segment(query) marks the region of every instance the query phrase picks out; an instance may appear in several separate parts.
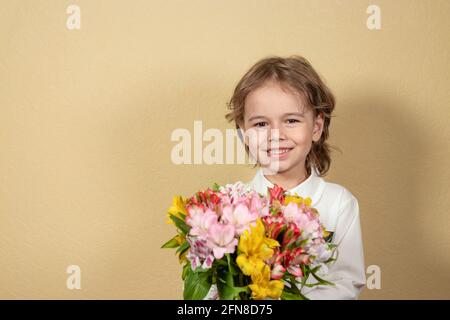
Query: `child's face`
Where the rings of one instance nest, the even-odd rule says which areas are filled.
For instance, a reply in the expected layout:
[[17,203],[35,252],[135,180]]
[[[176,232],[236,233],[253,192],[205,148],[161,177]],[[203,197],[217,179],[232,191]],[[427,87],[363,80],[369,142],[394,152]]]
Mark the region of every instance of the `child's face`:
[[321,116],[314,119],[313,111],[306,107],[299,94],[292,90],[283,89],[278,83],[272,81],[253,91],[248,95],[245,101],[244,130],[247,134],[252,131],[258,138],[249,138],[246,142],[253,157],[257,151],[257,159],[261,166],[271,169],[274,173],[291,172],[295,174],[302,173],[305,167],[305,162],[312,145],[312,141],[319,141],[323,128],[323,120]]

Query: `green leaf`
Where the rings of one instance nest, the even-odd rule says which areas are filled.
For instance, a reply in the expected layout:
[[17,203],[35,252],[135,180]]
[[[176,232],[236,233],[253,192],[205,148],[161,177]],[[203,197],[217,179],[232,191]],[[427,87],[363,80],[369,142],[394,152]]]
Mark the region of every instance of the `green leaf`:
[[301,294],[300,290],[297,286],[296,284],[297,282],[294,276],[290,274],[289,274],[287,278],[287,280],[290,285],[291,286],[289,291],[293,292],[295,294],[299,295]]
[[190,263],[185,263],[183,267],[182,275],[182,279],[183,281],[185,280],[187,275],[189,271],[190,269],[191,271],[191,267]]
[[305,286],[310,274],[309,269],[310,268],[308,268],[304,265],[301,266],[303,274],[303,275],[301,283],[301,287]]
[[[224,300],[233,300],[239,297],[239,293],[244,292],[249,292],[249,288],[247,286],[241,287],[235,287],[233,274],[234,273],[230,271],[231,262],[228,254],[227,256],[228,262],[228,268],[222,268],[218,269],[218,273],[217,286],[219,294],[219,299]],[[233,271],[233,266],[231,268]]]
[[330,258],[323,263],[328,264],[332,262],[338,260],[335,258],[330,257]]
[[163,244],[161,248],[175,248],[181,245],[178,242],[177,237],[179,236],[175,236],[164,244]]
[[189,242],[186,241],[184,242],[180,245],[176,251],[178,253],[181,255],[182,254],[188,249],[190,248],[190,246]]
[[314,273],[316,272],[311,272],[312,276],[317,280],[320,285],[334,285],[334,283],[328,281],[321,278]]
[[221,282],[225,283],[228,287],[233,288],[234,286],[234,281],[233,272],[230,271],[230,266],[229,268],[230,262],[228,259],[228,270],[224,268],[218,270],[219,282]]
[[189,232],[189,228],[185,221],[175,216],[171,215],[170,214],[170,219],[174,222],[177,228],[185,235]]
[[210,268],[209,271],[211,272],[206,272],[198,273],[193,271],[189,267],[184,283],[184,291],[183,295],[185,300],[202,300],[208,293],[210,289],[211,285],[211,279],[212,273]]
[[224,266],[228,266],[228,263],[222,259],[219,260],[215,259],[213,263],[216,265]]
[[219,295],[220,300],[233,300],[238,298],[240,293],[243,292],[249,293],[249,288],[245,286],[246,287],[231,287],[219,281],[217,284]]
[[196,273],[200,273],[211,272],[210,268],[203,268],[202,266],[198,266],[197,268],[193,270]]
[[318,271],[321,267],[319,264],[318,266],[317,266],[312,269],[311,270],[309,266],[307,266],[307,270],[311,273],[314,273]]
[[[311,267],[307,265],[301,265],[304,276],[302,279],[301,284],[302,288],[303,287],[305,286],[311,288],[320,285],[334,285],[334,284],[330,282],[323,279],[316,275],[316,273],[321,267],[320,265],[315,267],[311,269]],[[313,283],[306,283],[310,275],[311,275],[319,282]]]
[[231,272],[232,275],[237,275],[238,273],[236,269],[233,264],[230,254],[226,254],[228,267],[230,272]]
[[216,192],[220,190],[220,185],[216,183],[214,183],[212,187],[212,190]]

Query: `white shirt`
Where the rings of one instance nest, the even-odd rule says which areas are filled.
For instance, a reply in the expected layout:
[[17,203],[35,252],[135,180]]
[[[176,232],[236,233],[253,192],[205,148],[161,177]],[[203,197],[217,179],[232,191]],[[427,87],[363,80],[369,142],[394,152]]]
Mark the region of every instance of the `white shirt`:
[[[334,183],[326,182],[323,178],[319,177],[316,171],[312,169],[312,173],[308,178],[292,189],[286,190],[290,193],[296,193],[303,198],[310,197],[312,201],[311,206],[318,210],[320,219],[326,230],[334,232],[332,243],[337,244],[338,256],[336,261],[330,266],[327,274],[323,278],[334,283],[334,286],[317,286],[312,288],[304,287],[302,292],[311,300],[322,300],[357,299],[366,282],[363,246],[361,232],[358,200],[344,187]],[[261,168],[259,168],[254,178],[247,185],[259,193],[267,195],[268,187],[273,187],[272,183],[265,177]]]

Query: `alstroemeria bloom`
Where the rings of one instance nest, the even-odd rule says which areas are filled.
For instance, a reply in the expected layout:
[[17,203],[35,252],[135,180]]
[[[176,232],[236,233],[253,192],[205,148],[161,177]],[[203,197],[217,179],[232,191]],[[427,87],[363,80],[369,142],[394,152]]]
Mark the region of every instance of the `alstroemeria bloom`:
[[213,251],[215,259],[221,259],[225,253],[233,253],[239,241],[235,237],[235,229],[233,225],[218,223],[211,225],[209,230],[208,241],[208,245]]
[[332,255],[333,251],[329,248],[327,243],[313,243],[309,248],[309,254],[313,256],[314,256],[314,261],[319,262],[324,262],[328,260]]
[[203,239],[206,239],[211,226],[217,222],[218,218],[216,213],[210,209],[206,209],[206,211],[196,206],[193,206],[188,208],[189,215],[186,218],[186,223],[191,226],[190,235],[197,236]]
[[302,230],[303,235],[308,238],[312,239],[320,237],[321,234],[320,223],[316,218],[309,214],[301,214],[297,220],[296,219],[296,224],[298,228]]
[[279,186],[275,184],[272,188],[268,188],[269,195],[270,197],[270,202],[271,204],[275,201],[273,200],[277,200],[281,203],[285,202],[284,201],[284,189]]
[[236,204],[237,200],[244,196],[244,198],[249,191],[250,193],[250,188],[242,182],[240,181],[237,182],[233,184],[228,184],[223,187],[221,187],[220,191],[221,193],[224,197],[226,201],[223,203],[228,204]]
[[249,229],[250,225],[254,223],[258,217],[258,213],[249,211],[248,207],[242,204],[238,204],[234,209],[232,206],[227,206],[223,208],[222,221],[231,224],[235,227],[236,233],[238,235],[242,234],[244,231]]
[[167,223],[170,224],[174,224],[173,220],[169,216],[173,216],[182,220],[184,220],[187,214],[186,207],[185,209],[186,203],[187,201],[182,198],[184,197],[178,196],[174,196],[172,201],[172,205],[168,210],[168,215],[167,213],[168,218]]
[[263,218],[263,219],[269,237],[273,239],[277,239],[279,235],[286,227],[282,217],[268,216],[267,216]]
[[285,271],[288,272],[296,277],[302,277],[303,275],[302,268],[301,270],[300,264],[304,255],[302,255],[302,248],[296,248],[293,250],[285,250],[282,252],[277,252],[273,260],[272,275],[271,273],[272,279],[279,279],[283,276]]
[[302,197],[295,195],[287,195],[285,198],[285,202],[284,202],[286,205],[292,202],[296,203],[300,206],[302,204],[306,204],[304,205],[309,206],[313,203],[312,202],[311,198],[308,197],[304,199]]
[[282,278],[283,277],[286,270],[287,269],[280,264],[276,264],[272,269],[271,274],[271,278],[275,280],[278,280]]
[[296,203],[295,202],[291,202],[284,208],[283,213],[283,215],[286,222],[290,222],[295,223],[301,219],[301,216],[303,213]]
[[252,283],[248,286],[252,291],[252,298],[256,300],[261,300],[269,297],[274,299],[278,299],[281,295],[284,288],[284,285],[283,281],[277,280],[270,280],[270,270],[269,266],[265,265],[260,272],[255,273],[251,275]]
[[[320,228],[320,224],[317,218],[312,212],[304,212],[302,207],[299,207],[297,203],[291,202],[283,209],[283,215],[286,222],[295,223],[296,226],[301,230],[303,234],[306,234],[308,238],[315,238],[319,237]],[[305,210],[309,210],[306,207]]]
[[267,200],[267,198],[264,202],[260,197],[255,191],[251,199],[250,207],[250,211],[258,213],[260,217],[265,217],[269,215],[269,204]]
[[205,240],[188,237],[186,240],[189,242],[190,246],[186,258],[191,262],[191,266],[193,270],[201,266],[204,270],[205,269],[211,268],[214,258],[212,250],[208,247]]
[[264,264],[264,260],[271,258],[274,253],[273,248],[280,245],[276,240],[265,237],[265,229],[261,219],[257,219],[256,226],[251,226],[249,231],[247,230],[241,235],[238,246],[240,253],[236,260],[236,262],[245,275],[250,275],[254,273],[259,272]]

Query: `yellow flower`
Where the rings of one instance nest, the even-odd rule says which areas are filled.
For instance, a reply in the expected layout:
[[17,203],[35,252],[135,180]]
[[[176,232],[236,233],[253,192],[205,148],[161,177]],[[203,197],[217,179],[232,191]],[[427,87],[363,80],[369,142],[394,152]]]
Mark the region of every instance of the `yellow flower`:
[[288,203],[293,202],[299,205],[304,204],[307,206],[310,206],[312,202],[311,198],[307,197],[308,198],[303,198],[299,196],[293,195],[289,195],[285,197],[285,205],[290,204]]
[[168,218],[167,223],[170,224],[174,224],[174,223],[170,217],[170,216],[174,216],[180,219],[184,220],[187,213],[185,206],[186,204],[186,200],[185,200],[180,196],[174,196],[172,205],[168,210],[167,216]]
[[307,206],[310,206],[312,202],[311,198],[307,197],[308,198],[305,198],[303,203]]
[[270,267],[266,264],[260,272],[251,275],[252,283],[248,286],[252,291],[252,298],[256,300],[261,300],[269,297],[273,299],[278,299],[281,295],[284,288],[284,283],[280,280],[270,280]]
[[285,205],[290,204],[288,203],[293,202],[299,205],[301,205],[303,202],[303,198],[299,196],[291,195],[289,195],[285,197]]
[[255,273],[258,273],[265,265],[264,261],[256,256],[248,256],[244,254],[241,254],[237,257],[236,262],[242,271],[245,275],[251,275]]
[[247,230],[241,235],[238,246],[239,252],[236,262],[245,275],[251,275],[255,273],[259,273],[265,265],[264,260],[271,258],[274,253],[273,248],[280,245],[277,241],[266,237],[265,233],[265,229],[261,219],[257,219],[256,226],[250,226],[250,232]]

